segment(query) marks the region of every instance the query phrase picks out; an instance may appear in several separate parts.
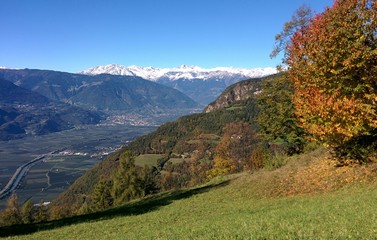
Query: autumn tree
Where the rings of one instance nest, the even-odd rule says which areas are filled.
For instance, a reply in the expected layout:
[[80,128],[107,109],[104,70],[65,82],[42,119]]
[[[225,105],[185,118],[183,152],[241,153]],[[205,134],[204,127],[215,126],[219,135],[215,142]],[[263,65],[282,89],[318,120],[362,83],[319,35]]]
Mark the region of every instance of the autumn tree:
[[303,128],[316,139],[332,147],[340,148],[356,138],[374,135],[371,139],[376,142],[377,117],[376,113],[377,99],[377,2],[373,0],[336,0],[331,8],[327,8],[324,12],[313,17],[310,22],[298,29],[294,34],[287,48],[286,62],[288,66],[288,76],[293,82],[295,91],[293,100],[296,108],[296,114]]
[[207,179],[207,173],[212,167],[213,161],[207,158],[199,158],[193,157],[189,163],[190,181],[189,186],[193,186],[204,183]]
[[207,172],[208,177],[212,178],[219,175],[224,175],[235,172],[244,170],[248,164],[253,147],[257,144],[258,140],[256,133],[247,122],[241,121],[237,121],[229,124],[224,127],[223,132],[223,136],[220,142],[216,148],[216,152],[213,164],[213,168]]
[[207,178],[210,179],[215,178],[213,177],[228,175],[228,174],[236,172],[237,169],[236,168],[229,159],[225,159],[225,158],[220,156],[216,156],[214,159],[213,168],[207,171]]

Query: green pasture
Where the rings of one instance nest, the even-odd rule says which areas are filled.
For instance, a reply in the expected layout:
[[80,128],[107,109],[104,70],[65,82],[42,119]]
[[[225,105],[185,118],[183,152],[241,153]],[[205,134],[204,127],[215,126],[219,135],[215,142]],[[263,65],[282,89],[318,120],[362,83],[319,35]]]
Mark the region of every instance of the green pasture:
[[[377,190],[376,183],[350,185],[336,191],[312,195],[302,195],[287,197],[264,198],[256,195],[250,190],[250,174],[245,173],[229,178],[217,179],[206,185],[191,189],[165,193],[104,212],[43,224],[33,225],[17,229],[17,227],[1,229],[4,236],[13,233],[20,234],[9,239],[179,239],[374,239],[377,235]],[[29,233],[24,235],[20,232]]]

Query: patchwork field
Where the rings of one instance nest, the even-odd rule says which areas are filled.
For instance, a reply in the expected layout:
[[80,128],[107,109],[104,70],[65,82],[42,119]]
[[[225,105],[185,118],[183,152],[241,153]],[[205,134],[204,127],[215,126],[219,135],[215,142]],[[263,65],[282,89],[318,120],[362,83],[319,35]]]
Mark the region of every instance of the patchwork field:
[[[152,131],[155,127],[141,126],[143,127],[120,125],[112,126],[94,126],[66,131],[47,135],[3,142],[0,145],[0,189],[4,186],[18,167],[40,155],[55,151],[61,151],[66,153],[46,157],[44,161],[32,167],[19,188],[16,192],[21,202],[31,198],[33,202],[46,201],[50,201],[56,196],[64,190],[87,170],[100,161],[107,154],[139,136]],[[2,199],[0,202],[0,208],[5,207],[6,200]]]

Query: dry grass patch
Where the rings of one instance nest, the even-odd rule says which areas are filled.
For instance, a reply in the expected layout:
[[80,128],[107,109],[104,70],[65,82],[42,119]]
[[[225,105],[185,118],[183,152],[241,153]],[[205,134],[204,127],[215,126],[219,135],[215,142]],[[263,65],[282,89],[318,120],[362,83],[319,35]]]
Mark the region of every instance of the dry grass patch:
[[263,198],[271,198],[281,196],[288,196],[304,194],[310,194],[323,193],[337,190],[349,184],[366,183],[377,182],[377,163],[370,163],[366,165],[361,165],[356,163],[352,163],[342,166],[338,166],[338,161],[332,158],[330,153],[325,149],[321,148],[308,154],[290,157],[287,161],[286,165],[278,169],[270,171],[263,169],[253,173],[249,176],[245,176],[235,181],[239,181],[239,184],[245,184],[244,191],[256,196]]

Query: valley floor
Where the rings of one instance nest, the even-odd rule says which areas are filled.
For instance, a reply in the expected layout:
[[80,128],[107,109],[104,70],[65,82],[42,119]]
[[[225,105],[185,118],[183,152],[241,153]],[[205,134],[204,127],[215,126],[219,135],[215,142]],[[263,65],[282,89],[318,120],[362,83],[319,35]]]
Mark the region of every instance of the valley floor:
[[[46,224],[27,226],[22,230],[32,232],[41,229],[39,232],[11,237],[11,239],[347,239],[374,239],[377,235],[377,214],[375,210],[377,205],[377,168],[375,163],[367,166],[353,165],[337,167],[325,151],[319,150],[307,155],[290,159],[284,167],[276,170],[261,170],[254,173],[245,173],[217,179],[206,185],[196,188],[167,193],[104,212],[76,218],[62,220]],[[0,229],[4,233],[8,231],[17,231],[17,227]]]

